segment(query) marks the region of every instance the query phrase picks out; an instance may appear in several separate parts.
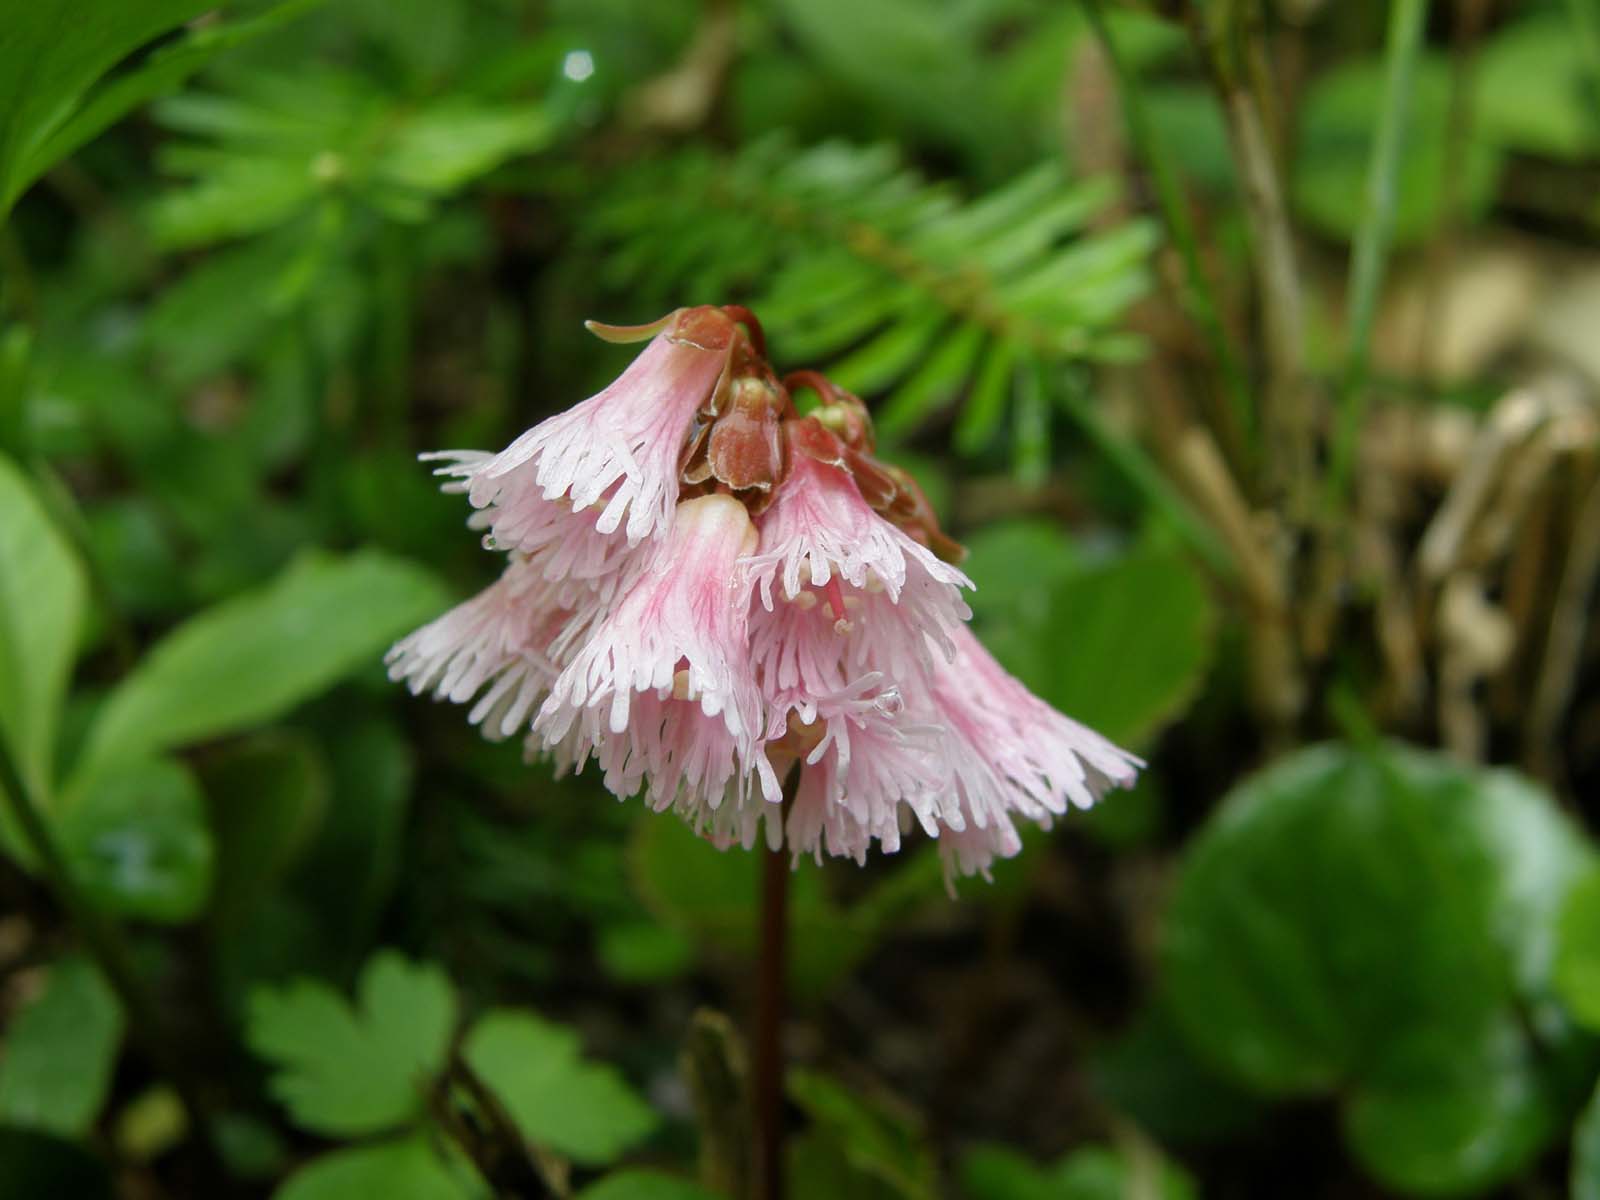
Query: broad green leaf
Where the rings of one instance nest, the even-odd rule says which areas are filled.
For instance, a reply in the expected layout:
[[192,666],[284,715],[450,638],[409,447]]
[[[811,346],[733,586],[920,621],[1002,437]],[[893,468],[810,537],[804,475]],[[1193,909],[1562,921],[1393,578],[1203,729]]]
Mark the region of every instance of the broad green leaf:
[[246,1038],[253,1051],[276,1067],[270,1088],[301,1128],[331,1136],[348,1138],[398,1127],[421,1113],[427,1089],[445,1065],[456,1016],[456,999],[449,981],[439,967],[411,963],[387,950],[370,959],[358,983],[358,1005],[353,1007],[325,983],[305,979],[278,988],[262,987],[252,997]]
[[273,1195],[274,1200],[352,1200],[378,1198],[385,1200],[488,1200],[492,1194],[470,1166],[456,1157],[447,1162],[433,1145],[419,1135],[401,1140],[339,1150],[321,1156],[295,1172]]
[[87,591],[82,565],[57,529],[21,468],[0,454],[0,734],[13,749],[26,782],[41,797],[48,794],[56,728],[80,634]]
[[[1325,745],[1302,752],[1236,788],[1187,856],[1167,920],[1162,952],[1172,1012],[1198,1053],[1266,1094],[1340,1095],[1351,1148],[1390,1186],[1436,1192],[1485,1188],[1515,1172],[1542,1147],[1564,1102],[1565,1077],[1582,1067],[1583,1049],[1555,1014],[1543,1011],[1556,910],[1594,856],[1541,790],[1509,772],[1480,772],[1396,745],[1363,751]],[[1525,1011],[1541,1035],[1537,1053],[1517,1015]]]
[[[1364,209],[1362,199],[1380,100],[1383,64],[1375,59],[1338,66],[1312,82],[1302,109],[1292,181],[1292,198],[1302,217],[1326,235],[1350,239]],[[1394,234],[1396,244],[1412,243],[1437,226],[1445,200],[1445,160],[1450,107],[1450,68],[1444,56],[1424,53],[1414,78],[1408,136],[1397,183]],[[1485,138],[1468,140],[1455,184],[1464,212],[1475,219],[1491,204],[1501,164],[1500,151]]]
[[182,922],[198,916],[209,896],[214,875],[214,848],[200,788],[188,768],[175,758],[152,757],[127,760],[90,780],[55,816],[57,833],[74,875],[100,904],[129,916],[159,922]]
[[825,1074],[793,1068],[785,1079],[788,1096],[811,1117],[816,1135],[837,1147],[850,1167],[883,1183],[906,1200],[930,1199],[937,1194],[937,1176],[932,1153],[916,1113],[885,1101],[870,1101],[853,1093]]
[[163,33],[213,7],[213,0],[81,0],[75,3],[13,4],[0,24],[0,221],[30,182],[53,163],[37,151],[67,121],[97,80],[132,52]]
[[123,1032],[123,1019],[115,995],[94,966],[80,958],[65,958],[51,965],[43,989],[18,1012],[6,1032],[0,1066],[0,1123],[35,1129],[68,1138],[81,1137],[90,1129],[104,1103]]
[[1574,1019],[1589,1029],[1600,1030],[1600,870],[1586,876],[1574,886],[1567,898],[1558,926],[1558,943],[1554,967],[1554,984],[1561,999]]
[[306,738],[277,734],[256,738],[204,763],[203,781],[217,847],[217,883],[211,907],[221,937],[236,931],[274,880],[282,875],[319,827],[328,803],[329,785],[326,768],[314,744]]
[[1600,1085],[1596,1086],[1594,1094],[1580,1115],[1574,1131],[1571,1170],[1571,1200],[1600,1200]]
[[688,1180],[651,1170],[624,1170],[607,1176],[578,1194],[578,1200],[726,1200]]
[[213,738],[273,720],[360,667],[375,663],[392,639],[446,607],[446,600],[436,579],[412,563],[367,550],[341,559],[313,553],[302,557],[270,585],[228,601],[189,620],[153,648],[106,701],[74,776],[77,786],[113,764],[142,753]]
[[494,1010],[482,1016],[464,1039],[463,1054],[471,1069],[494,1091],[522,1133],[530,1140],[586,1165],[606,1165],[655,1129],[659,1119],[612,1066],[584,1061],[576,1033],[524,1011]]

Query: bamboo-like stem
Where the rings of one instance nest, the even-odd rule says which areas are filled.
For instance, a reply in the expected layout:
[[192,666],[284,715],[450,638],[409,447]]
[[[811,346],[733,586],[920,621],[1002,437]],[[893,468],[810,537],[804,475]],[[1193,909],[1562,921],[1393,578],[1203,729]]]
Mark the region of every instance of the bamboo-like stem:
[[1334,511],[1346,500],[1368,393],[1368,367],[1371,335],[1393,228],[1399,165],[1404,145],[1413,78],[1421,46],[1427,0],[1394,0],[1390,12],[1382,106],[1367,177],[1365,207],[1355,240],[1347,306],[1349,349],[1339,400],[1337,422],[1327,477],[1327,501]]
[[1198,242],[1184,190],[1171,157],[1150,122],[1138,82],[1105,21],[1101,0],[1080,0],[1096,37],[1113,69],[1130,138],[1151,175],[1163,221],[1183,267],[1183,304],[1205,339],[1220,372],[1229,403],[1227,410],[1235,427],[1227,441],[1241,443],[1247,456],[1254,454],[1255,417],[1249,385],[1222,323],[1219,305],[1200,262]]
[[[782,1032],[786,1006],[788,935],[788,890],[791,866],[786,848],[773,849],[769,846],[763,850],[760,942],[753,1054],[753,1094],[756,1116],[758,1197],[762,1200],[785,1200]],[[790,769],[783,785],[783,801],[777,820],[785,824],[799,786],[803,764],[797,761]]]
[[87,950],[117,996],[124,1013],[130,1039],[152,1066],[172,1083],[209,1168],[219,1169],[211,1125],[194,1084],[162,1037],[158,1010],[137,976],[121,930],[111,918],[93,906],[74,881],[67,860],[56,841],[13,754],[6,738],[0,733],[0,792],[53,894],[82,939]]

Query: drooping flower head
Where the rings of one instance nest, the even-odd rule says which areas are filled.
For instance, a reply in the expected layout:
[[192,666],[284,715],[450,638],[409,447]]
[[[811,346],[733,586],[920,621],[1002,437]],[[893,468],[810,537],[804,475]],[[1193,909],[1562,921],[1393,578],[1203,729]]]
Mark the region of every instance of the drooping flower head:
[[[611,341],[650,341],[624,373],[600,393],[530,429],[499,454],[459,450],[436,455],[449,490],[466,493],[487,546],[510,555],[499,582],[399,643],[389,656],[392,677],[470,709],[489,737],[522,736],[531,754],[550,754],[560,769],[582,770],[592,760],[612,793],[676,811],[715,843],[864,860],[873,845],[892,853],[913,828],[938,841],[949,874],[987,873],[992,860],[1020,849],[1016,818],[1044,823],[1135,779],[1139,761],[1037,699],[988,655],[969,631],[961,548],[943,533],[925,496],[906,473],[877,459],[866,405],[813,371],[778,379],[768,364],[758,322],[743,308],[699,306],[634,329],[590,326]],[[820,404],[802,416],[791,394],[802,387],[816,392]]]

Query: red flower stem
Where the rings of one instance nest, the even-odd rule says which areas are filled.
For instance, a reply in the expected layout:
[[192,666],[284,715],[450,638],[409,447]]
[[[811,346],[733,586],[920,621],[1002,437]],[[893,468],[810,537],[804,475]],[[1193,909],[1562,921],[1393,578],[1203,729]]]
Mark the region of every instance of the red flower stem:
[[723,305],[721,311],[734,321],[744,325],[757,355],[764,360],[767,356],[766,341],[763,327],[753,312],[743,305]]
[[[763,850],[760,951],[754,1045],[753,1097],[756,1105],[758,1200],[785,1200],[782,1027],[784,1022],[787,980],[788,888],[791,866],[787,849]],[[802,766],[797,760],[785,779],[780,820],[785,823],[798,789]]]
[[783,386],[791,392],[798,388],[809,388],[815,391],[824,404],[832,405],[838,402],[838,393],[835,385],[820,372],[808,368],[791,372],[783,377]]

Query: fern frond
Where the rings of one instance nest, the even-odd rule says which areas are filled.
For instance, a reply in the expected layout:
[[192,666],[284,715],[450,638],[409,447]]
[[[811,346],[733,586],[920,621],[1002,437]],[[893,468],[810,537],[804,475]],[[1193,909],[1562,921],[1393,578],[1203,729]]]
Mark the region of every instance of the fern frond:
[[[1072,182],[1056,164],[1043,165],[973,201],[908,169],[889,148],[827,143],[800,151],[782,140],[761,142],[731,157],[689,152],[628,172],[592,216],[606,250],[605,283],[641,291],[664,303],[741,301],[750,305],[784,347],[784,360],[824,365],[840,383],[864,395],[881,397],[879,430],[891,437],[911,432],[960,400],[955,441],[964,452],[976,453],[994,444],[1012,395],[1026,395],[1036,378],[1057,378],[1060,364],[1125,357],[1138,351],[1138,341],[1117,328],[1129,305],[1147,289],[1156,229],[1142,219],[1091,232],[1088,224],[1115,199],[1109,181]],[[1048,425],[1034,405],[1017,413],[1017,452],[1034,460]]]

